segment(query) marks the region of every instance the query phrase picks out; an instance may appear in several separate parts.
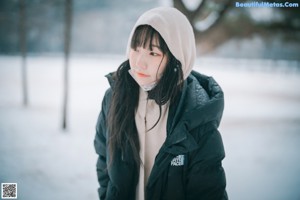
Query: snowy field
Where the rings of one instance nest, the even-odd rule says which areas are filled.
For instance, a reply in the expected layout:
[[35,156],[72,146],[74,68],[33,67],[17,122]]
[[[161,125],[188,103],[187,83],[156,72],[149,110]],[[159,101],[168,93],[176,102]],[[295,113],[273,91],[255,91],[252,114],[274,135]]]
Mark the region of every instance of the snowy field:
[[[68,131],[61,131],[63,80],[63,59],[57,56],[29,57],[27,61],[28,67],[29,107],[22,107],[21,66],[21,58],[11,56],[0,56],[0,182],[13,182],[18,183],[18,199],[23,200],[94,200],[98,199],[97,190],[98,185],[95,168],[97,158],[93,148],[94,130],[103,95],[108,85],[104,75],[115,70],[122,60],[122,56],[94,56],[87,57],[73,56],[70,63],[70,91]],[[223,163],[226,171],[228,194],[231,200],[300,200],[300,88],[300,78],[299,63],[291,62],[217,60],[213,59],[206,59],[198,61],[196,70],[214,77],[222,87],[225,93],[225,109],[222,123],[220,127],[227,155]]]

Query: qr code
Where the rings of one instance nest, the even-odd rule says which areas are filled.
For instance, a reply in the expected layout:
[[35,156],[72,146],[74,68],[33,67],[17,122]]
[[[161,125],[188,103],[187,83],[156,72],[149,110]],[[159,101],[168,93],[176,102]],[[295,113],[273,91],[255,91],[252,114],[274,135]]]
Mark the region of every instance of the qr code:
[[17,199],[17,183],[2,183],[1,185],[2,199]]

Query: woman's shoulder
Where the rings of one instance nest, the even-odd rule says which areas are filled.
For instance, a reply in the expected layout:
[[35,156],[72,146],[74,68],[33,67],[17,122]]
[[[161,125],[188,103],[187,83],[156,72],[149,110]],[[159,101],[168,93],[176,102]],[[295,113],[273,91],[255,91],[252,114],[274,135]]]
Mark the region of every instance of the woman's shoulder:
[[107,79],[109,83],[111,89],[112,86],[113,87],[115,81],[114,80],[114,74],[117,72],[111,72],[106,75],[105,76]]
[[105,101],[105,103],[110,102],[112,97],[112,88],[110,87],[108,88],[107,88],[105,92],[103,97],[103,101]]
[[223,92],[220,86],[216,80],[211,76],[208,76],[204,74],[198,72],[194,70],[193,70],[188,78],[188,82],[192,84],[198,85],[205,90],[206,93],[210,96],[214,96],[217,94],[223,94]]
[[201,74],[197,72],[193,71],[186,80],[184,86],[179,102],[173,108],[176,110],[171,112],[175,113],[173,118],[178,122],[184,122],[185,126],[190,130],[201,126],[209,122],[216,122],[217,126],[220,122],[222,115],[224,107],[224,103],[223,92],[215,80],[211,77]]
[[195,71],[192,71],[188,78],[187,79],[186,95],[185,95],[191,102],[192,103],[197,107],[199,106],[203,106],[209,103],[217,101],[224,101],[224,96],[223,91],[219,84],[217,82],[212,76],[208,76]]
[[109,86],[105,91],[103,98],[103,101],[109,101],[111,100],[112,92],[113,92],[112,89],[114,84],[114,80],[113,77],[115,72],[112,72],[104,76],[106,77],[109,84]]

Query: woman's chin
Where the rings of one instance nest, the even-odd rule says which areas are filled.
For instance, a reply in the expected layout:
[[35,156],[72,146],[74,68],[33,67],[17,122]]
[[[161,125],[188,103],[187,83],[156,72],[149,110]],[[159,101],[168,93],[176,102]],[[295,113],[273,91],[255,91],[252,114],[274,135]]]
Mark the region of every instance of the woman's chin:
[[148,85],[152,84],[152,82],[140,81],[138,79],[137,83],[142,86],[144,85]]

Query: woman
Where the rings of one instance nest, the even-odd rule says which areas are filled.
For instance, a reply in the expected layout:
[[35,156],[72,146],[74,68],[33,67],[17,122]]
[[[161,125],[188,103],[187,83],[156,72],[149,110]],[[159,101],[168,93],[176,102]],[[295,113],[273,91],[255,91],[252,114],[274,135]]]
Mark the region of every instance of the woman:
[[169,200],[214,199],[227,199],[225,174],[221,162],[225,155],[221,137],[217,129],[221,119],[224,105],[223,92],[213,78],[202,75],[192,70],[196,54],[195,41],[192,27],[185,16],[175,8],[161,7],[147,11],[139,18],[130,34],[127,51],[128,60],[121,64],[116,72],[110,73],[107,77],[111,86],[106,92],[102,103],[102,107],[96,127],[95,148],[98,155],[97,170],[98,180],[100,184],[99,193],[100,199],[145,200],[156,200],[165,199]]

